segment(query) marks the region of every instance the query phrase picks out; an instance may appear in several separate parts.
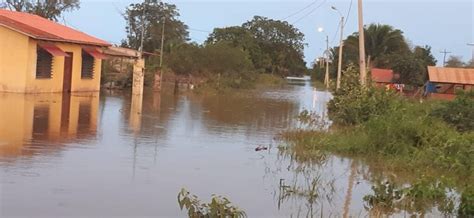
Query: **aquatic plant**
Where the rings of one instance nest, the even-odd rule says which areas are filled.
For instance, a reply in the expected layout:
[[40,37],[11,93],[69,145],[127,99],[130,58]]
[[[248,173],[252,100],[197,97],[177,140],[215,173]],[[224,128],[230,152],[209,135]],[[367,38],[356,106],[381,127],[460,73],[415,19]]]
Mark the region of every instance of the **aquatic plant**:
[[246,213],[242,210],[237,207],[232,205],[230,201],[225,197],[213,195],[210,203],[202,203],[196,195],[191,195],[187,190],[183,188],[178,194],[178,202],[181,210],[187,209],[189,218],[212,218],[216,217],[223,218],[240,218],[247,217]]
[[384,214],[392,214],[397,212],[404,211],[414,214],[425,214],[436,206],[438,210],[446,215],[454,215],[456,200],[454,197],[447,194],[449,189],[447,185],[441,181],[432,178],[422,177],[406,187],[406,185],[399,186],[392,182],[388,181],[377,182],[372,188],[374,193],[364,196],[365,208],[375,214],[383,213]]

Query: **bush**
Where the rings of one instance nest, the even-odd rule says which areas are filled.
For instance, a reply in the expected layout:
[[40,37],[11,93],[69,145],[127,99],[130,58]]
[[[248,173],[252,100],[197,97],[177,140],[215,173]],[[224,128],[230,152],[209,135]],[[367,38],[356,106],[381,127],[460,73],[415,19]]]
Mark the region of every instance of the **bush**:
[[338,124],[343,124],[350,125],[359,124],[369,120],[370,117],[380,115],[386,112],[397,98],[393,92],[373,87],[362,87],[360,84],[358,74],[354,66],[349,66],[345,71],[341,81],[341,88],[335,92],[334,97],[328,104],[329,115],[331,120]]
[[218,217],[241,218],[248,217],[244,211],[233,205],[231,203],[227,198],[220,196],[213,195],[212,199],[210,203],[203,203],[199,200],[197,196],[191,194],[183,188],[178,194],[178,202],[181,210],[186,209],[188,210],[188,216],[191,218],[207,218]]
[[454,101],[442,103],[439,108],[434,109],[432,115],[441,118],[446,122],[454,126],[459,131],[465,132],[474,130],[474,90],[469,92],[459,92],[455,100]]

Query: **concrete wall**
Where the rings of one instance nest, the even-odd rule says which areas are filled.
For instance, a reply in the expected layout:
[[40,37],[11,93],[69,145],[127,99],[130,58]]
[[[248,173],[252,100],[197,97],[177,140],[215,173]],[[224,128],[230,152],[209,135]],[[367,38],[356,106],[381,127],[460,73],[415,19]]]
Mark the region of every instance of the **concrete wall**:
[[[26,36],[0,26],[0,57],[0,92],[37,93],[62,92],[64,72],[64,57],[53,57],[52,72],[52,78],[40,79],[36,79],[36,64],[37,56],[36,51],[37,45],[37,41]],[[68,43],[53,43],[66,52],[73,52],[72,83],[71,88],[72,92],[94,92],[100,90],[101,66],[102,62],[99,58],[95,60],[93,79],[81,79],[82,57],[82,49],[80,45]]]
[[29,61],[29,53],[28,44],[29,38],[26,36],[10,30],[4,27],[0,26],[0,92],[6,92],[4,91],[15,92],[24,92],[26,83],[27,64]]

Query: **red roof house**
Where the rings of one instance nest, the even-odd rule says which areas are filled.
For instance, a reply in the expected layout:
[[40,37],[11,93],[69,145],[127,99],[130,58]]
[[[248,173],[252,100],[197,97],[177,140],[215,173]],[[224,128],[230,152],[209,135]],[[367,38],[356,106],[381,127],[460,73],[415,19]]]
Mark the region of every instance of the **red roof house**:
[[373,82],[383,85],[392,84],[394,79],[394,74],[393,70],[388,69],[372,68],[371,71],[371,77]]

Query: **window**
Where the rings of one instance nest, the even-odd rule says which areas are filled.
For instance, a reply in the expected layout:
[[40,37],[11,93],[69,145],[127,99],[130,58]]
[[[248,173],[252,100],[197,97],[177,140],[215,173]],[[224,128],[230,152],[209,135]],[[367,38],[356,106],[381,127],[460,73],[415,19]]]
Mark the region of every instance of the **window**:
[[94,64],[94,57],[90,55],[90,54],[83,50],[82,51],[82,65],[81,78],[86,78],[91,79],[93,78]]
[[37,49],[37,55],[36,74],[36,78],[51,78],[52,76],[52,66],[53,56],[48,52],[44,49],[38,46]]

